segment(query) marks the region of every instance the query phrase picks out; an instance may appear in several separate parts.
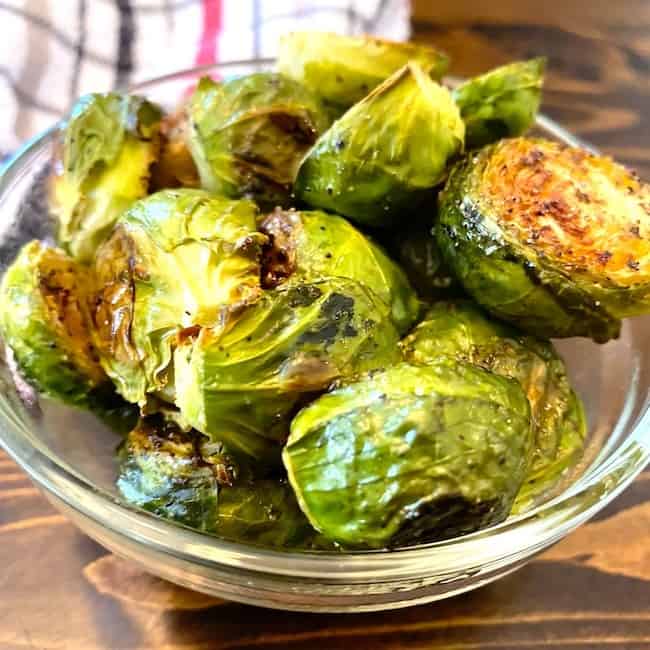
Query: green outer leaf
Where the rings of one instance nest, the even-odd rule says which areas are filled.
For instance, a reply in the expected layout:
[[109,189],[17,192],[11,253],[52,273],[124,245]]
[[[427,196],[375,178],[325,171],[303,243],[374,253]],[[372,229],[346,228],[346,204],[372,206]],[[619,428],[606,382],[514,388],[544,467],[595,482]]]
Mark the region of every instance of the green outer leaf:
[[119,450],[118,490],[127,501],[157,515],[202,531],[236,541],[264,546],[284,547],[323,548],[331,546],[316,533],[299,508],[290,486],[281,481],[264,480],[255,482],[239,481],[232,487],[219,484],[219,464],[230,464],[228,457],[220,452],[206,457],[204,438],[195,432],[183,433],[172,426],[154,427],[141,421],[137,428],[129,434]]
[[294,267],[289,280],[293,282],[321,280],[328,277],[347,278],[359,282],[375,293],[389,308],[393,322],[401,335],[409,329],[418,317],[420,304],[403,271],[388,256],[381,247],[342,217],[318,211],[283,211],[277,210],[262,221],[261,229],[267,234],[272,235],[276,244],[285,248],[284,255]]
[[532,246],[528,249],[508,240],[498,224],[498,219],[487,206],[481,194],[480,178],[493,149],[492,145],[458,163],[450,174],[445,190],[441,193],[437,240],[443,257],[465,289],[476,301],[497,317],[511,322],[527,332],[544,338],[579,336],[588,336],[600,343],[619,336],[620,321],[609,313],[602,301],[589,294],[589,285],[576,283],[572,278],[537,259]]
[[[103,365],[125,399],[145,405],[148,393],[166,390],[174,381],[167,374],[177,340],[189,328],[214,326],[221,322],[230,310],[237,309],[257,298],[261,290],[259,260],[265,237],[256,230],[257,207],[251,202],[244,200],[235,201],[212,195],[202,190],[178,189],[161,191],[134,204],[122,217],[112,237],[98,252],[96,270],[102,306],[95,316]],[[124,304],[115,302],[113,296],[129,294]]]
[[241,542],[271,547],[334,550],[333,544],[316,532],[300,509],[290,486],[285,481],[261,480],[253,483],[224,488],[220,493],[218,520],[215,532],[225,538]]
[[89,339],[78,332],[73,334],[67,331],[62,320],[62,312],[47,303],[43,288],[50,272],[58,271],[68,277],[69,282],[67,303],[84,299],[74,277],[78,270],[74,262],[61,250],[50,248],[38,241],[32,241],[24,246],[16,259],[4,274],[0,288],[0,332],[5,342],[13,352],[21,373],[40,392],[75,406],[87,406],[92,397],[92,391],[108,380],[97,363]]
[[453,96],[460,109],[466,128],[466,148],[477,148],[497,141],[502,138],[521,135],[533,125],[540,103],[546,59],[541,57],[529,60],[516,62],[496,68],[483,75],[470,79],[455,89]]
[[150,167],[158,154],[161,110],[141,97],[108,93],[86,95],[76,102],[61,134],[61,159],[56,162],[50,193],[52,209],[59,221],[58,237],[61,244],[79,261],[88,262],[92,260],[96,249],[105,238],[120,215],[132,202],[146,194]]
[[289,204],[291,188],[299,162],[311,145],[330,126],[331,118],[317,97],[293,80],[278,74],[264,72],[216,83],[207,76],[201,79],[189,103],[190,130],[188,143],[204,188],[234,198],[247,196],[271,207]]
[[525,475],[532,444],[529,403],[518,383],[464,363],[419,367],[402,363],[348,386],[322,396],[296,416],[282,457],[299,504],[314,527],[328,537],[345,545],[378,547],[426,541],[471,531],[505,519]]
[[198,452],[200,435],[190,433],[184,434],[172,426],[152,427],[148,421],[141,421],[133,431],[128,434],[119,451],[120,466],[117,481],[118,490],[128,502],[161,516],[206,532],[211,531],[217,521],[219,489],[216,466],[203,460]]
[[112,165],[119,153],[125,136],[127,113],[129,109],[128,99],[115,93],[109,93],[105,95],[91,94],[81,97],[72,108],[69,119],[65,125],[63,163],[72,183],[80,187],[97,163]]
[[527,395],[530,403],[535,439],[535,448],[526,480],[515,505],[528,504],[535,498],[552,488],[566,470],[576,463],[582,450],[586,431],[586,422],[582,403],[571,387],[564,364],[551,343],[528,336],[507,325],[489,319],[470,301],[438,302],[429,310],[424,319],[401,344],[406,361],[418,364],[436,363],[445,358],[471,363],[519,382]]
[[71,181],[76,185],[81,186],[91,173],[96,165],[102,163],[108,165],[113,164],[119,155],[124,139],[128,134],[138,137],[151,138],[157,130],[161,114],[160,109],[142,97],[125,95],[112,92],[104,94],[89,94],[82,97],[76,102],[65,125],[63,162]]
[[278,54],[277,65],[280,72],[299,81],[329,104],[336,106],[339,111],[344,111],[362,98],[393,73],[411,61],[415,61],[434,79],[440,79],[448,68],[449,60],[445,54],[430,47],[419,44],[393,42],[370,37],[353,37],[323,32],[294,32],[281,37]]
[[222,329],[203,330],[196,340],[177,349],[174,359],[176,395],[176,404],[190,425],[215,439],[224,441],[230,448],[257,459],[272,462],[279,458],[280,445],[288,434],[288,419],[301,397],[324,391],[335,381],[351,378],[368,370],[385,367],[399,359],[398,334],[389,318],[387,307],[367,288],[351,280],[334,278],[317,282],[286,286],[267,292]]
[[444,179],[448,162],[463,150],[464,126],[458,109],[447,90],[433,81],[415,64],[409,64],[398,71],[345,113],[316,143],[300,166],[295,187],[296,196],[310,205],[339,213],[365,225],[388,226],[399,215],[422,199],[431,188]]

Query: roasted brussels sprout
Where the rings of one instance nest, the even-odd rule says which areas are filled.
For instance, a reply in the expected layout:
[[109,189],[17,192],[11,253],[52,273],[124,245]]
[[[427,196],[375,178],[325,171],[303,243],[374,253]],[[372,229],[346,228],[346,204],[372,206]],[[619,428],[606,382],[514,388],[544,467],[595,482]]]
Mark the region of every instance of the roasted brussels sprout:
[[251,482],[237,478],[238,468],[222,447],[211,443],[198,432],[183,432],[174,425],[157,418],[146,418],[132,431],[121,446],[118,454],[120,463],[117,487],[127,501],[157,515],[205,532],[240,541],[267,546],[323,546],[327,543],[318,536],[300,510],[290,487],[285,482],[266,480]]
[[438,241],[444,257],[467,292],[492,313],[519,326],[528,333],[544,337],[590,336],[599,343],[618,336],[621,318],[650,312],[650,222],[648,216],[650,188],[629,171],[608,158],[544,140],[522,138],[500,141],[467,158],[454,169],[441,196]]
[[164,422],[159,418],[149,418],[140,421],[137,427],[129,433],[119,450],[120,465],[117,486],[122,495],[131,503],[159,515],[202,530],[209,530],[217,521],[219,485],[232,483],[236,468],[227,456],[219,450],[206,458],[201,449],[206,439],[196,432],[185,433],[172,423]]
[[119,216],[131,203],[147,194],[150,169],[159,152],[159,131],[161,111],[142,97],[112,93],[87,95],[78,100],[60,133],[55,147],[53,171],[50,181],[50,207],[58,222],[58,241],[76,259],[82,262],[91,262],[97,248],[109,233]]
[[563,361],[557,354],[551,342],[524,335],[508,325],[491,320],[470,301],[438,302],[429,310],[424,319],[402,343],[405,358],[411,363],[420,364],[436,363],[445,358],[471,363],[501,375],[517,380],[525,391],[531,407],[535,446],[530,467],[518,501],[528,501],[551,487],[566,469],[574,465],[582,449],[587,426],[581,401],[571,388]]
[[188,146],[189,124],[186,107],[182,105],[179,109],[162,119],[160,127],[161,147],[159,158],[153,166],[151,172],[151,190],[156,191],[163,189],[182,187],[198,188],[200,184],[199,174]]
[[249,197],[266,206],[287,205],[298,166],[304,154],[331,122],[331,118],[318,99],[298,83],[282,75],[270,73],[258,73],[218,83],[206,77],[201,79],[189,103],[190,130],[188,143],[199,171],[202,187],[229,197]]
[[270,547],[335,550],[334,544],[315,531],[299,507],[292,489],[285,480],[260,480],[246,484],[238,485],[221,490],[219,502],[218,520],[215,532],[221,536],[232,540]]
[[404,273],[386,254],[379,246],[344,219],[338,216],[318,211],[276,210],[262,219],[260,226],[261,231],[269,237],[269,245],[266,249],[263,265],[263,285],[272,287],[288,280],[301,282],[319,280],[331,277],[340,277],[356,280],[370,289],[389,306],[392,319],[400,334],[406,332],[418,317],[419,302]]
[[92,399],[93,393],[108,382],[89,337],[85,311],[85,291],[77,264],[60,249],[49,247],[38,241],[32,241],[23,247],[17,258],[7,270],[0,286],[0,332],[6,344],[12,351],[21,374],[40,392],[76,406],[87,406]]
[[299,81],[329,104],[342,112],[361,99],[388,77],[410,61],[416,61],[433,79],[440,79],[446,71],[449,63],[447,55],[425,45],[387,41],[367,36],[353,37],[323,32],[293,32],[280,39],[277,63],[279,71]]
[[95,266],[96,291],[91,306],[96,343],[100,353],[103,366],[125,400],[145,405],[148,393],[156,393],[173,402],[164,392],[174,384],[168,370],[173,350],[178,342],[195,335],[199,328],[214,326],[226,319],[228,311],[237,311],[260,295],[260,255],[266,238],[256,230],[257,209],[252,202],[244,200],[234,201],[193,189],[163,190],[137,202],[123,215],[110,238],[98,250]]
[[300,166],[295,187],[297,197],[314,207],[328,209],[370,226],[385,226],[426,196],[430,189],[445,178],[447,163],[463,149],[464,126],[458,109],[447,90],[435,82],[416,64],[411,63],[398,71],[345,113],[316,143]]
[[288,433],[288,420],[303,399],[323,391],[335,382],[374,369],[385,367],[399,359],[398,334],[390,319],[389,308],[371,291],[357,282],[341,278],[332,278],[327,280],[284,285],[266,293],[256,302],[237,314],[221,328],[202,329],[197,337],[177,347],[174,357],[174,375],[177,406],[188,424],[253,459],[270,463],[279,461],[280,447]]
[[395,242],[396,256],[408,278],[417,291],[419,296],[426,301],[430,301],[461,294],[462,290],[449,269],[442,259],[431,225],[422,226],[417,225],[403,231],[395,233]]
[[296,416],[282,457],[299,504],[314,527],[327,537],[344,545],[378,547],[427,541],[465,533],[503,520],[508,514],[527,470],[532,442],[529,404],[518,383],[466,363],[442,363],[422,368],[402,363],[321,397]]
[[453,96],[459,107],[466,127],[465,141],[467,148],[477,148],[497,141],[503,138],[522,135],[533,125],[540,103],[546,59],[537,58],[526,61],[515,62],[495,69],[483,75],[470,79],[454,90]]

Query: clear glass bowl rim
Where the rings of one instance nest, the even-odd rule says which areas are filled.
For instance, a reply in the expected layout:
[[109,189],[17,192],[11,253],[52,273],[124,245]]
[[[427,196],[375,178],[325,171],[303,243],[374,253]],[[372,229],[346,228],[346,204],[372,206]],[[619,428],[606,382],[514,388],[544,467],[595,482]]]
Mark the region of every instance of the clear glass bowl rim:
[[[623,444],[605,457],[601,455],[564,493],[536,508],[495,526],[467,536],[403,549],[331,553],[282,551],[235,543],[176,525],[118,501],[114,496],[98,488],[53,454],[16,419],[0,414],[0,442],[7,452],[30,476],[34,482],[70,508],[99,525],[162,554],[215,569],[239,570],[296,580],[317,580],[319,584],[387,582],[437,575],[448,575],[451,580],[476,574],[478,570],[495,570],[521,561],[553,544],[602,509],[632,482],[650,460],[650,413],[646,404]],[[0,197],[6,192],[13,178],[20,173],[32,153],[46,146],[56,128],[56,124],[23,145],[0,170]],[[178,71],[133,86],[131,90],[142,91],[162,83],[247,66],[269,66],[272,58],[232,62]],[[570,145],[595,150],[546,116],[539,115],[536,124],[542,131]],[[446,80],[453,86],[461,80],[451,77]]]

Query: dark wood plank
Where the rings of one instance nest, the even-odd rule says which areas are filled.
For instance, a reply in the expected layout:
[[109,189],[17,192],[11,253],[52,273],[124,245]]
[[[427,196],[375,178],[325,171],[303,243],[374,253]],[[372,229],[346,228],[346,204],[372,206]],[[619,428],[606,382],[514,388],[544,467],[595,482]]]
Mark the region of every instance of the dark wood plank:
[[[136,567],[109,554],[66,522],[40,496],[29,493],[14,498],[11,509],[1,503],[0,544],[3,569],[0,579],[0,648],[152,649],[157,648],[282,648],[306,650],[310,648],[521,648],[548,645],[552,647],[647,647],[650,643],[650,550],[646,544],[650,529],[650,503],[645,500],[650,486],[650,472],[646,472],[626,493],[595,522],[588,524],[519,572],[481,590],[440,603],[392,612],[357,615],[314,615],[286,613],[238,605],[188,591],[148,575]],[[14,474],[14,468],[1,457],[2,473]]]
[[645,123],[650,111],[650,3],[640,0],[609,1],[552,0],[541,4],[532,0],[498,0],[488,3],[477,0],[460,0],[456,2],[431,2],[421,0],[415,2],[414,39],[438,44],[452,55],[454,73],[469,76],[516,58],[544,55],[549,61],[547,85],[544,102],[544,111],[619,160],[636,168],[646,178],[650,178],[650,131]]
[[[108,553],[78,532],[55,512],[8,458],[0,452],[0,647],[4,650],[44,649],[49,650],[176,650],[268,648],[306,649],[453,649],[597,648],[650,648],[650,471],[646,473],[601,515],[517,573],[479,591],[435,604],[398,611],[359,615],[313,615],[277,612],[229,603],[190,592],[150,576]],[[544,110],[650,179],[650,130],[646,126],[650,104],[650,4],[645,0],[550,0],[544,3],[530,0],[415,0],[414,38],[438,44],[453,55],[455,73],[468,76],[516,57],[546,54],[551,62]]]

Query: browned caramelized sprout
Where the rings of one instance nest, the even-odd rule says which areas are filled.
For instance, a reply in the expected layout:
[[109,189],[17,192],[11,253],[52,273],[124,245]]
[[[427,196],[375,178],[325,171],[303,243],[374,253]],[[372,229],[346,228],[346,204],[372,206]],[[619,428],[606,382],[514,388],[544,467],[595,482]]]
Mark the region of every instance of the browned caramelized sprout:
[[80,267],[62,251],[33,240],[23,248],[16,259],[6,272],[0,286],[0,331],[5,342],[12,350],[20,371],[39,391],[68,403],[80,406],[88,405],[91,392],[108,382],[90,338],[85,309],[86,287]]
[[454,169],[441,198],[438,240],[445,258],[468,293],[493,314],[516,324],[528,332],[545,337],[588,336],[601,343],[619,335],[620,319],[650,311],[650,187],[628,170],[607,157],[544,140],[520,138],[500,141],[468,157]]

